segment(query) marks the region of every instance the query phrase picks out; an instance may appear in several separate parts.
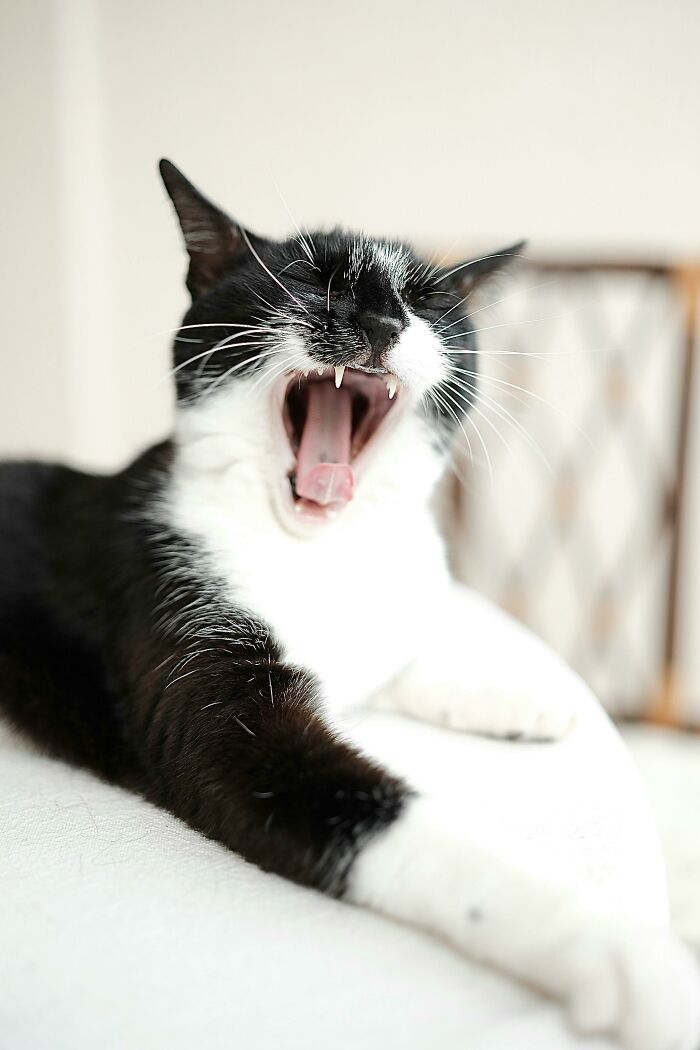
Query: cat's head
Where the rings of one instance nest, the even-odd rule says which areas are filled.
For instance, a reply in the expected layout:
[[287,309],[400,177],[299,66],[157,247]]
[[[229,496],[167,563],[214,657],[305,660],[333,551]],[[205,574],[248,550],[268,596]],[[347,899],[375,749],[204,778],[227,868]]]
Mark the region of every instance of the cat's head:
[[476,366],[472,293],[479,283],[518,255],[523,244],[457,265],[442,267],[423,262],[408,245],[340,231],[298,234],[278,242],[252,234],[204,198],[170,162],[163,160],[159,169],[179,219],[190,261],[186,284],[193,298],[173,347],[181,435],[199,447],[202,461],[214,470],[235,468],[247,474],[247,482],[271,502],[283,526],[316,528],[372,500],[393,497],[402,487],[435,481],[437,466],[475,398]]

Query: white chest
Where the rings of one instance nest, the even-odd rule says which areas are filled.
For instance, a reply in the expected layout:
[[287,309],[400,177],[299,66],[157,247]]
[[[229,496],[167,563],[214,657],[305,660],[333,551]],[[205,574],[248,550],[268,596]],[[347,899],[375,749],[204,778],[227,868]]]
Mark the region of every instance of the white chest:
[[435,614],[446,580],[442,549],[433,528],[412,526],[397,545],[394,534],[389,542],[380,534],[354,537],[355,543],[345,542],[339,547],[325,540],[306,546],[269,545],[255,553],[260,556],[242,566],[237,558],[232,575],[245,595],[245,604],[270,625],[288,660],[312,671],[321,679],[329,706],[340,708],[364,700],[405,667],[419,651],[425,618]]
[[313,672],[320,680],[328,707],[338,710],[363,701],[398,673],[419,653],[426,622],[435,616],[442,603],[448,580],[442,544],[428,510],[422,507],[392,506],[369,516],[325,525],[313,539],[300,539],[284,532],[266,515],[255,516],[249,501],[245,518],[228,512],[225,504],[214,500],[211,491],[194,500],[190,483],[186,498],[174,499],[175,523],[195,537],[228,590],[226,599],[239,608],[243,607],[270,627],[288,662]]
[[410,413],[383,437],[382,454],[364,465],[353,505],[337,517],[302,535],[283,525],[275,512],[273,495],[284,467],[276,462],[270,427],[250,390],[238,382],[231,391],[191,409],[180,420],[178,448],[167,499],[167,514],[175,528],[194,539],[214,575],[224,583],[224,599],[267,624],[283,651],[284,659],[317,675],[329,706],[336,710],[363,701],[407,666],[420,651],[427,624],[440,613],[449,583],[443,548],[426,500],[442,467],[421,421]]

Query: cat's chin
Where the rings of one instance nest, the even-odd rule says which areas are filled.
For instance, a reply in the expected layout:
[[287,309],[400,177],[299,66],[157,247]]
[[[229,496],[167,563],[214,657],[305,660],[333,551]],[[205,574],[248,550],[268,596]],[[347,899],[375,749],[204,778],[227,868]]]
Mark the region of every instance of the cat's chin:
[[309,372],[288,374],[277,384],[273,399],[273,428],[280,453],[278,460],[281,466],[275,487],[275,509],[282,525],[295,534],[309,535],[355,514],[363,502],[363,486],[366,473],[381,454],[386,438],[404,416],[408,406],[407,393],[393,374],[382,371],[372,372],[359,369],[318,368]]

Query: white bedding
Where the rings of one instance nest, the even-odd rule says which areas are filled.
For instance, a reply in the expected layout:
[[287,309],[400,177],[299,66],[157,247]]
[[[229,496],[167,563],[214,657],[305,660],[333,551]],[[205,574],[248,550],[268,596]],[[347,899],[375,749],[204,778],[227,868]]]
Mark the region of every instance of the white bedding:
[[[237,1048],[304,1050],[566,1050],[571,1047],[610,1047],[608,1042],[572,1038],[556,1006],[467,961],[426,936],[265,875],[145,802],[30,751],[16,736],[0,726],[0,1047],[5,1050],[210,1050]],[[549,876],[566,877],[640,917],[665,921],[667,908],[663,867],[656,833],[634,769],[616,732],[577,679],[562,671],[562,687],[580,696],[581,718],[572,735],[561,744],[529,745],[496,742],[445,732],[403,718],[362,712],[354,715],[353,734],[428,791],[440,794],[474,835],[513,859]]]

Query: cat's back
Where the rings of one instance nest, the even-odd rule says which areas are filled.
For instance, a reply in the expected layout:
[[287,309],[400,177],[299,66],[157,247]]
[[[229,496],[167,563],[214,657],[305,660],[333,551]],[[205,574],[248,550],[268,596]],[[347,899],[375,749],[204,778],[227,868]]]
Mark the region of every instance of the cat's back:
[[[122,779],[128,770],[120,753],[120,726],[100,651],[75,613],[75,596],[68,595],[67,580],[81,588],[81,562],[90,556],[90,540],[80,515],[102,488],[100,481],[65,467],[34,463],[0,463],[0,716],[64,760],[87,766],[110,779]],[[82,559],[74,555],[77,547],[83,551]]]
[[0,614],[7,616],[10,605],[37,595],[45,583],[46,571],[46,549],[43,535],[42,514],[47,495],[58,482],[61,468],[46,464],[27,462],[0,462]]

